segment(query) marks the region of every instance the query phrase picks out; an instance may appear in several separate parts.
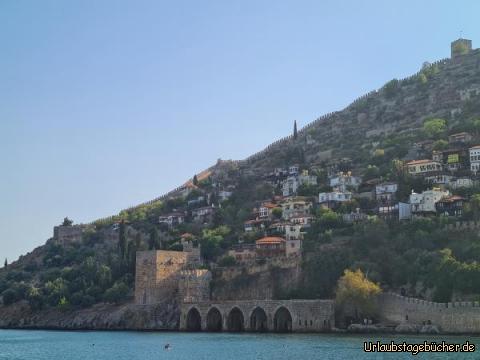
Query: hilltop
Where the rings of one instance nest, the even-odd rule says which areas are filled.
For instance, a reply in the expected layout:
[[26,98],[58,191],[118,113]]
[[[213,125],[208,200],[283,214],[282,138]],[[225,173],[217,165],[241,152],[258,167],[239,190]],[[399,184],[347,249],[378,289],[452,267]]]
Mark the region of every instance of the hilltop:
[[[75,225],[68,219],[54,229],[54,236],[41,246],[0,271],[0,291],[3,301],[4,326],[17,324],[12,309],[21,307],[23,316],[48,313],[53,318],[94,306],[104,312],[131,302],[134,294],[136,251],[152,249],[185,250],[186,244],[200,249],[205,262],[199,267],[213,271],[212,296],[216,298],[309,298],[334,296],[335,285],[344,270],[350,268],[361,269],[384,288],[442,301],[449,301],[455,298],[475,298],[479,293],[480,240],[477,229],[480,212],[480,194],[474,150],[480,143],[480,49],[471,49],[471,42],[461,39],[452,44],[452,58],[423,64],[419,72],[405,79],[389,81],[381,88],[359,98],[343,110],[325,115],[286,137],[244,160],[221,160],[170,192],[151,201],[123,210],[116,215],[86,224]],[[461,234],[455,224],[463,224]]]

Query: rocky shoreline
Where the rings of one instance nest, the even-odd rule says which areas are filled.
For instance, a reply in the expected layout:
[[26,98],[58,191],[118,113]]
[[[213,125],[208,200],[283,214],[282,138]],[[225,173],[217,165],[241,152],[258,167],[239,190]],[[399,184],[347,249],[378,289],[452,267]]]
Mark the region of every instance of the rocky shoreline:
[[69,310],[48,309],[34,313],[26,302],[20,302],[6,307],[0,307],[0,328],[17,329],[41,329],[66,330],[177,330],[179,326],[179,313],[177,304],[168,303],[151,306],[140,306],[131,304],[115,305],[100,303],[87,309]]

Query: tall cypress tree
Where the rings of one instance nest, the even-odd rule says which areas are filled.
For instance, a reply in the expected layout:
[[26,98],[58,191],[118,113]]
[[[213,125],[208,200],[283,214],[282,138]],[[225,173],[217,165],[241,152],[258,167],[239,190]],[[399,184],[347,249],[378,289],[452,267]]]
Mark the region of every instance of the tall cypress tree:
[[124,220],[121,220],[119,228],[119,245],[120,255],[122,260],[126,260],[127,246],[127,240],[126,233],[125,224]]
[[297,124],[295,119],[294,124],[294,129],[293,131],[294,139],[297,139],[298,134],[297,129]]
[[4,266],[5,270],[8,266],[8,261],[6,257],[5,259]]
[[194,175],[193,180],[193,185],[197,186],[198,184],[198,180],[197,175]]

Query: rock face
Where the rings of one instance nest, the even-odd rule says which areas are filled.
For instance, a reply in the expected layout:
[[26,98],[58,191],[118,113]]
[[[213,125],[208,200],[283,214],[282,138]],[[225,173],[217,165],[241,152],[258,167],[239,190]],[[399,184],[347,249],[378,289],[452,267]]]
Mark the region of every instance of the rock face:
[[179,327],[179,318],[180,314],[178,305],[174,303],[166,303],[162,304],[141,306],[130,304],[121,305],[99,304],[87,309],[68,311],[61,311],[57,309],[49,309],[44,311],[32,312],[28,304],[24,302],[5,307],[0,307],[0,328],[19,328],[32,329],[36,328],[49,329],[68,329],[123,330],[177,330]]

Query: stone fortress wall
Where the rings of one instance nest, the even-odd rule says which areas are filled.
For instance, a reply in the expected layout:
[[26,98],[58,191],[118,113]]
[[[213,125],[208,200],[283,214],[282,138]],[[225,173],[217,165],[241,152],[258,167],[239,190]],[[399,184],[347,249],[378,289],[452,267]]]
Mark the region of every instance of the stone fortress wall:
[[329,331],[334,325],[334,300],[246,300],[241,301],[204,302],[196,303],[184,303],[181,307],[180,330],[199,331],[253,331],[302,332],[320,332]]
[[[322,137],[334,136],[340,134],[345,135],[345,126],[357,127],[365,122],[366,115],[359,110],[361,105],[378,98],[383,94],[383,89],[377,89],[361,96],[350,103],[345,109],[325,114],[298,130],[298,139],[307,140],[309,131],[322,127]],[[452,53],[452,57],[439,60],[428,65],[437,66],[440,71],[446,70],[449,76],[459,76],[457,74],[474,75],[480,66],[480,49],[470,49],[466,55],[456,55]],[[427,110],[434,114],[448,107],[454,108],[462,103],[462,93],[471,93],[472,90],[476,91],[480,88],[480,84],[466,83],[465,88],[458,91],[458,93],[447,91],[441,94],[437,94],[431,100],[439,104],[440,108],[433,108],[429,105]],[[265,148],[243,160],[230,161],[239,166],[246,166],[268,155],[295,140],[292,134],[270,144]],[[370,122],[372,126],[375,125],[375,129],[363,132],[365,136],[369,137],[398,131],[402,127],[411,128],[412,124],[405,120],[394,123],[385,123],[376,121]],[[177,196],[188,186],[184,184],[154,199],[135,206],[129,207],[125,211],[133,210],[141,206],[148,205]],[[411,109],[418,108],[425,109],[426,104],[421,101],[417,101],[413,95],[405,98]],[[397,82],[401,86],[413,81],[421,74],[422,70]],[[91,223],[112,221],[115,217],[109,216],[95,221]],[[397,105],[386,102],[390,111],[395,111]],[[352,124],[350,118],[353,113],[358,123]],[[215,171],[216,164],[202,172]],[[344,126],[339,126],[338,122],[343,122]],[[422,121],[421,117],[417,120]]]
[[420,325],[427,324],[431,324],[437,326],[442,333],[480,333],[480,306],[479,302],[461,302],[439,303],[401,296],[401,295],[390,293],[384,293],[379,296],[378,301],[378,308],[380,315],[380,320],[391,323],[400,324],[416,324]]
[[175,251],[153,250],[151,251],[138,251],[136,257],[135,294],[135,303],[139,305],[146,305],[159,303],[165,299],[175,298],[184,302],[184,298],[197,301],[201,301],[209,297],[209,286],[211,275],[208,270],[195,269],[197,256],[189,251]]

